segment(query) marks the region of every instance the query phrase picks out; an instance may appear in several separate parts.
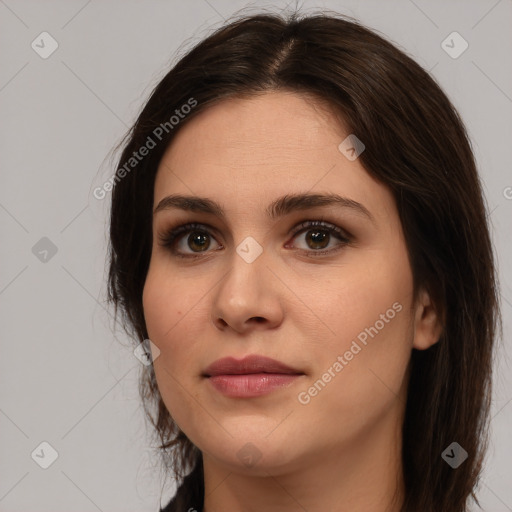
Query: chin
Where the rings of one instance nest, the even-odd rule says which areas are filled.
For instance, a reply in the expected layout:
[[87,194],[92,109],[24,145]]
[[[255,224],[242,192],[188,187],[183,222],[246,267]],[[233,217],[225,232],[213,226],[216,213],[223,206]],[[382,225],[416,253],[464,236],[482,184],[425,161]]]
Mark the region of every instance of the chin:
[[291,467],[299,455],[294,452],[294,442],[288,438],[292,446],[286,446],[283,438],[268,436],[269,429],[260,435],[254,435],[240,432],[239,436],[230,437],[226,435],[221,442],[217,442],[209,436],[208,443],[200,447],[202,451],[212,457],[227,470],[241,474],[257,476],[276,476],[282,473],[286,467]]

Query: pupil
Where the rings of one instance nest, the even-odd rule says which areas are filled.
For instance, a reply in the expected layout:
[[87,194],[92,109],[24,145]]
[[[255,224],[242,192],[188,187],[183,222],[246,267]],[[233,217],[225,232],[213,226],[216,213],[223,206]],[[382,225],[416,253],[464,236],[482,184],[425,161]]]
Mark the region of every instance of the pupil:
[[209,247],[209,243],[207,239],[208,235],[204,234],[201,234],[196,232],[195,234],[191,233],[188,238],[188,242],[190,243],[190,248],[194,249],[194,247],[192,247],[192,244],[196,244],[196,248],[198,248],[200,252],[205,250]]
[[[308,234],[307,238],[311,241],[312,241],[315,246],[314,248],[318,248],[322,249],[326,247],[328,244],[328,234],[324,231],[319,230],[317,231],[308,231],[311,235],[310,237]],[[319,247],[315,245],[317,244],[321,244],[321,246]],[[327,243],[322,244],[322,242],[324,242],[327,241]]]

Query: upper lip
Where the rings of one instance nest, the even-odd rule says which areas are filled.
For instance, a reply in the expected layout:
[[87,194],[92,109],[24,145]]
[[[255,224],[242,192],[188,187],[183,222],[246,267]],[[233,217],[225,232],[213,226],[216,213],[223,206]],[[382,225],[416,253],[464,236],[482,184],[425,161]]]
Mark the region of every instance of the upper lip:
[[211,364],[204,370],[203,375],[207,377],[222,375],[236,375],[262,373],[287,374],[303,374],[303,372],[290,367],[281,362],[264,356],[256,355],[249,355],[242,359],[238,360],[232,357],[228,357],[217,360]]

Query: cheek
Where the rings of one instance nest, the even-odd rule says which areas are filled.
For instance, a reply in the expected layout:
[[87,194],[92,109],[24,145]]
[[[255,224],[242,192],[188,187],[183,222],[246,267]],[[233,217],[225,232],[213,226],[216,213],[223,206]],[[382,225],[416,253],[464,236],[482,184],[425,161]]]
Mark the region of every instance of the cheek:
[[162,277],[160,272],[153,265],[149,271],[145,283],[143,293],[143,304],[144,316],[148,333],[150,339],[159,346],[160,350],[164,349],[165,333],[177,322],[177,306],[174,302],[173,298],[173,294],[169,293],[168,286],[165,285],[165,280],[162,281]]
[[[378,321],[377,328],[379,332],[390,331],[389,325],[398,323],[397,319],[403,319],[408,308],[412,290],[412,277],[407,270],[407,263],[395,262],[388,255],[382,254],[388,261],[383,263],[373,255],[360,259],[356,262],[348,262],[342,267],[334,269],[329,278],[319,287],[317,279],[303,294],[309,298],[307,303],[321,321],[327,336],[325,344],[334,348],[341,348],[367,329],[371,328]],[[401,305],[401,312],[397,312]]]
[[[338,443],[341,434],[344,439],[354,441],[367,435],[375,425],[385,418],[389,419],[405,399],[407,365],[410,358],[410,331],[405,304],[398,313],[395,309],[387,310],[388,303],[384,300],[382,309],[375,305],[369,305],[363,322],[359,312],[356,323],[348,316],[340,315],[338,322],[338,335],[329,345],[316,350],[318,363],[307,385],[298,391],[302,394],[295,397],[298,403],[297,408],[311,424],[304,434],[304,443],[319,443],[310,432],[322,431],[322,443]],[[388,310],[387,323],[373,313],[386,313]]]
[[201,289],[197,286],[198,282],[192,282],[181,277],[176,269],[171,267],[162,256],[157,256],[152,261],[146,279],[143,292],[143,310],[149,337],[158,344],[160,342],[164,349],[175,336],[182,326],[183,320],[189,321],[190,316],[199,305],[201,297]]
[[315,349],[318,357],[312,382],[317,384],[311,393],[324,396],[314,401],[324,402],[325,410],[338,411],[347,417],[352,413],[359,416],[362,410],[370,412],[384,406],[384,402],[394,399],[401,389],[412,346],[411,318],[412,276],[406,259],[399,254],[394,257],[364,259],[353,265],[348,265],[319,292],[314,295],[315,309],[328,329],[325,341]]
[[208,302],[208,293],[215,284],[208,276],[192,274],[188,278],[180,274],[176,268],[171,268],[166,261],[156,259],[150,267],[145,283],[142,297],[144,314],[148,336],[157,346],[160,350],[160,356],[155,362],[155,372],[165,370],[181,380],[193,378],[196,373],[200,373],[203,363],[202,359],[205,346],[209,344],[205,336],[205,330],[208,326],[206,321],[209,317]]
[[158,266],[152,266],[149,271],[146,280],[143,293],[143,307],[148,336],[157,346],[160,350],[160,355],[155,362],[155,372],[160,373],[163,378],[163,371],[166,370],[173,375],[181,368],[183,363],[182,359],[186,356],[190,357],[190,351],[184,350],[194,339],[189,337],[186,344],[179,341],[183,335],[183,324],[189,319],[190,309],[188,303],[191,299],[190,295],[184,293],[178,279],[169,279],[168,272],[162,271]]
[[160,354],[154,363],[154,369],[159,391],[165,406],[178,426],[193,424],[201,419],[195,417],[195,408],[190,407],[191,394],[193,390],[190,379],[194,369],[197,365],[197,343],[193,341],[198,338],[187,331],[186,326],[194,312],[192,308],[196,301],[188,294],[183,293],[183,287],[178,279],[169,280],[166,276],[167,272],[154,267],[149,270],[146,280],[143,293],[143,301],[144,315],[149,338],[160,348]]

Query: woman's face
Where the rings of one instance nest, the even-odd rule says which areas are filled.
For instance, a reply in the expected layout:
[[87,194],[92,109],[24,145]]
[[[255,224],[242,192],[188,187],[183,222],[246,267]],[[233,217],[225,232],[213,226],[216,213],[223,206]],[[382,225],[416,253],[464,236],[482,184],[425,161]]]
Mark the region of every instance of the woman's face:
[[[159,390],[172,417],[193,443],[218,464],[235,471],[278,473],[327,457],[351,453],[372,443],[389,442],[400,430],[407,384],[406,371],[412,348],[425,349],[437,340],[426,294],[422,303],[412,304],[412,274],[397,209],[390,191],[371,177],[345,143],[339,148],[348,135],[331,116],[303,96],[281,92],[245,99],[227,100],[206,110],[181,129],[163,157],[155,181],[152,256],[142,298],[149,337],[161,352],[153,363]],[[276,368],[255,366],[237,368],[225,367],[211,372],[206,369],[220,358],[242,359],[253,354],[275,359],[293,370],[292,375]],[[345,199],[335,202],[306,201],[307,196],[336,195]],[[186,223],[198,224],[169,241],[169,232]],[[170,196],[192,196],[189,202],[170,200]],[[318,221],[323,225],[299,227],[305,221]],[[357,134],[364,144],[364,134]]]

